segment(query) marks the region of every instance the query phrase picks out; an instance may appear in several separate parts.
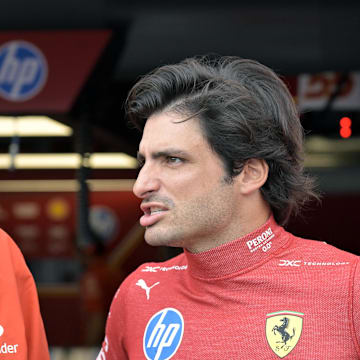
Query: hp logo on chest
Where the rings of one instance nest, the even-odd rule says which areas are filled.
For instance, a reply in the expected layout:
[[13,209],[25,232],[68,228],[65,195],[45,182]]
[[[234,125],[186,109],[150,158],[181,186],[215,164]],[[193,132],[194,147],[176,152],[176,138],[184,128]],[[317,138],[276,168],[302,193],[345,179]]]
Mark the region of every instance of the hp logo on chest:
[[146,327],[143,339],[143,350],[147,360],[168,360],[177,352],[182,340],[184,329],[184,321],[182,315],[178,310],[171,308],[165,308],[151,317]]

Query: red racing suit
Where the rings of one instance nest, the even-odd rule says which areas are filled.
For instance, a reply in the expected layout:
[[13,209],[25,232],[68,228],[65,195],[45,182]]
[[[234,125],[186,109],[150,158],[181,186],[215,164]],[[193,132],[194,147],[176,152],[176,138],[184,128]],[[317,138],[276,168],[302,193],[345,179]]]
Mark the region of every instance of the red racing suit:
[[0,360],[50,360],[47,342],[42,319],[40,313],[37,292],[33,278],[25,263],[24,259],[20,251],[14,242],[4,231],[0,230],[0,335]]
[[360,274],[359,257],[318,241],[307,240],[295,237],[276,224],[272,216],[262,227],[244,237],[202,253],[194,254],[186,252],[164,263],[148,263],[141,266],[124,281],[115,295],[108,317],[105,338],[98,360],[123,360],[127,359],[174,360],[237,360],[241,359],[272,360],[282,358],[295,360],[360,360]]

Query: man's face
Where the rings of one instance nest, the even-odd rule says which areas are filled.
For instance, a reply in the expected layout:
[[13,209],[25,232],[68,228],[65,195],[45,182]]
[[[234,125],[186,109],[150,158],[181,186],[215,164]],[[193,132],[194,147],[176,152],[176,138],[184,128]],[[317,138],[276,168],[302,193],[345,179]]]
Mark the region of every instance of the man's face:
[[151,245],[161,245],[183,247],[193,252],[205,251],[228,240],[227,236],[237,236],[232,234],[238,225],[237,211],[239,198],[236,183],[225,182],[226,175],[223,164],[217,154],[212,151],[204,137],[196,118],[181,122],[185,117],[174,113],[162,112],[151,116],[146,122],[139,148],[139,160],[143,165],[133,189],[136,196],[143,199],[141,207],[144,213],[140,220],[141,225],[146,227],[145,240]]

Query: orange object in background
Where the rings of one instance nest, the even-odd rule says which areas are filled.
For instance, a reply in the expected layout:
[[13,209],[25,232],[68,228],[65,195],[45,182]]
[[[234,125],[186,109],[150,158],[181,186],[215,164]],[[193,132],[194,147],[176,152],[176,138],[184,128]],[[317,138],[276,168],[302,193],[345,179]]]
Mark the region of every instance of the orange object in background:
[[0,358],[6,360],[45,360],[50,359],[46,337],[43,324],[40,313],[38,298],[34,281],[25,263],[23,256],[11,238],[4,232],[0,229],[0,289],[1,293],[0,324]]

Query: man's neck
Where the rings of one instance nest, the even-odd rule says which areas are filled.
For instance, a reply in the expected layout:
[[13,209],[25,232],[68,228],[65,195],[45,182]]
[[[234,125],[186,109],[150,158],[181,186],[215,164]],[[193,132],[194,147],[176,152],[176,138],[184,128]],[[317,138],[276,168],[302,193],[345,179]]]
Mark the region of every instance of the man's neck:
[[256,230],[268,221],[271,215],[271,210],[269,205],[262,198],[246,207],[238,217],[238,221],[222,231],[221,236],[217,233],[213,236],[208,236],[203,239],[194,239],[194,243],[189,246],[185,249],[191,253],[198,253],[210,250],[214,248],[230,242],[234,240],[242,237]]

